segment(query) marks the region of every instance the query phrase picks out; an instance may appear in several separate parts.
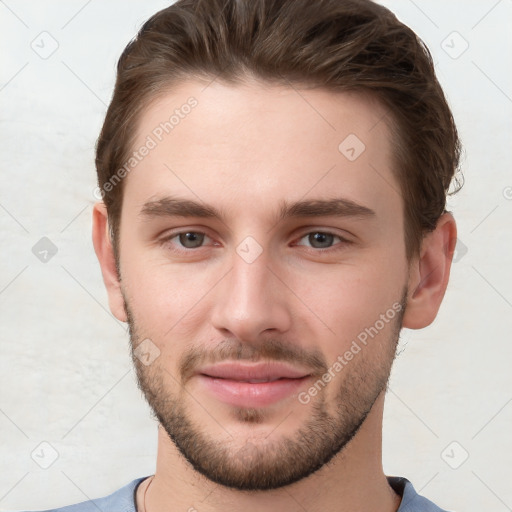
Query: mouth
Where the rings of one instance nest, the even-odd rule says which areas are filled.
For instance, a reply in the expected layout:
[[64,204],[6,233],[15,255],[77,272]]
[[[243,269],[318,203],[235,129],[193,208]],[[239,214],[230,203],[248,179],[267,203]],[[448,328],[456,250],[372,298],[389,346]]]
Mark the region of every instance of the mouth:
[[208,377],[217,378],[221,378],[225,380],[232,380],[237,382],[256,383],[274,382],[278,380],[283,380],[284,378],[285,377],[280,377],[264,379],[252,379],[248,380],[238,379],[231,379],[220,377],[214,377],[206,374],[202,374]]
[[289,397],[297,394],[299,389],[311,378],[311,374],[304,370],[281,363],[260,363],[251,365],[232,362],[226,362],[211,366],[202,368],[197,376],[204,390],[215,398],[229,405],[240,407],[262,407],[267,406]]

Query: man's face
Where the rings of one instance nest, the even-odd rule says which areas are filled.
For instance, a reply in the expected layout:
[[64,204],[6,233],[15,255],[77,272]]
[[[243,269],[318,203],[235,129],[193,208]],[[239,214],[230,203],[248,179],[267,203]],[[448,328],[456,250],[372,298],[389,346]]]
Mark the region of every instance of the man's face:
[[[240,489],[271,489],[292,483],[318,470],[350,441],[385,388],[395,352],[407,290],[408,267],[405,255],[402,201],[391,169],[390,133],[383,119],[384,111],[376,104],[355,94],[265,86],[256,83],[240,86],[189,82],[152,104],[141,119],[134,150],[147,143],[149,135],[157,144],[126,178],[120,230],[120,271],[133,348],[147,352],[146,359],[134,357],[140,387],[167,434],[195,469],[215,482]],[[240,363],[244,370],[261,362],[282,363],[296,371],[295,378],[268,383],[240,382],[248,377],[218,379],[206,376],[213,364]],[[193,95],[198,103],[159,142],[154,130]],[[220,217],[203,215],[192,203],[218,212]],[[191,202],[180,205],[170,200]]]

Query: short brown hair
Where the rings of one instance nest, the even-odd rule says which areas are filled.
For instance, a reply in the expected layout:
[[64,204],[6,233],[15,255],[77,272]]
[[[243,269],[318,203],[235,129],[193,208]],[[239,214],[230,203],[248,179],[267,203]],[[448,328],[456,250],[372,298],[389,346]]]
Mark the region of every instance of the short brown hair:
[[171,90],[172,86],[188,79],[218,79],[230,84],[241,83],[247,75],[280,85],[296,84],[335,91],[358,91],[372,95],[386,107],[393,135],[394,171],[404,201],[405,243],[408,260],[418,254],[424,235],[434,229],[440,216],[445,212],[446,197],[458,167],[461,147],[453,117],[435,73],[430,51],[413,31],[402,23],[386,8],[369,0],[180,0],[150,17],[124,51],[118,62],[115,89],[96,147],[96,165],[99,185],[107,209],[116,259],[122,201],[122,183],[114,187],[106,185],[130,157],[139,119],[144,108],[160,94]]

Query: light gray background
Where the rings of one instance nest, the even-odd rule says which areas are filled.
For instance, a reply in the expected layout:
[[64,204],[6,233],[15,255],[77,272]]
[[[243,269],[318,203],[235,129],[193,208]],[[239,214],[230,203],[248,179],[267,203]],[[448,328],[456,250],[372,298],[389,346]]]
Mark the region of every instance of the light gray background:
[[[106,495],[137,477],[154,473],[156,450],[156,424],[137,388],[129,357],[126,327],[112,318],[91,241],[91,211],[95,181],[93,149],[113,87],[115,63],[125,45],[147,17],[169,3],[162,1],[37,1],[0,0],[0,30],[2,46],[0,73],[1,158],[0,209],[1,242],[0,287],[1,362],[0,366],[0,510],[43,509]],[[387,474],[407,476],[422,493],[451,511],[512,510],[512,404],[511,349],[512,307],[511,232],[512,204],[511,145],[512,81],[510,72],[512,1],[388,0],[384,3],[423,38],[430,48],[466,148],[462,166],[467,181],[462,192],[448,202],[458,222],[460,244],[445,300],[435,324],[425,330],[404,332],[387,399],[384,427],[384,467]],[[31,250],[44,235],[59,249],[56,255],[42,263]],[[39,55],[53,46],[59,44],[52,56]]]

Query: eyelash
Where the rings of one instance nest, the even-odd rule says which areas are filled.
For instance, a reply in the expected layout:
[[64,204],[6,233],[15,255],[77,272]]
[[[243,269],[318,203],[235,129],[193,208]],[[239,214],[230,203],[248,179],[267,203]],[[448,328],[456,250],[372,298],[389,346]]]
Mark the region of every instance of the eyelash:
[[[300,241],[312,234],[319,234],[331,236],[340,241],[339,243],[327,248],[317,248],[301,245],[303,244],[296,244],[305,247],[310,251],[312,251],[316,254],[318,254],[341,250],[344,248],[335,246],[340,245],[345,246],[354,243],[340,235],[328,231],[318,230],[313,230],[305,233],[296,240]],[[201,231],[187,230],[184,231],[176,232],[162,239],[161,244],[167,246],[174,246],[171,241],[176,238],[187,233],[191,233],[201,235],[211,239],[207,234]],[[205,247],[204,244],[196,248],[186,248],[176,249],[176,247],[172,247],[173,252],[184,254],[193,252]]]

